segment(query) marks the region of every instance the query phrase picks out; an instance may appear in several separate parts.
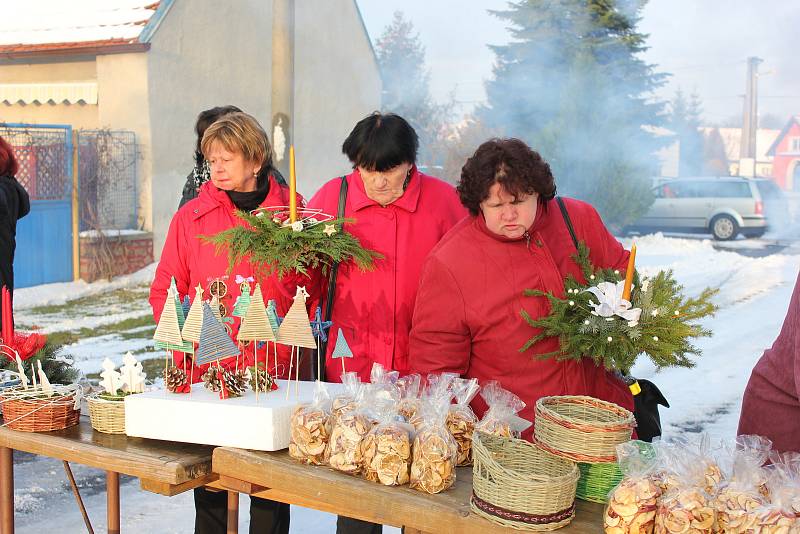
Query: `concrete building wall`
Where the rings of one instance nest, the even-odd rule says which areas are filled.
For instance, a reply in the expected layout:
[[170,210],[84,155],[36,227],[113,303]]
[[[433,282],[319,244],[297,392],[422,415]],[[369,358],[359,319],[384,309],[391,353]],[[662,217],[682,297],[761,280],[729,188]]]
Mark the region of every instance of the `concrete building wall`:
[[[12,104],[0,103],[0,122],[43,124],[64,124],[71,125],[75,128],[99,128],[98,106],[89,104],[70,104],[58,103],[28,104],[16,103]],[[19,62],[0,64],[0,83],[46,83],[92,81],[97,80],[95,61],[94,59],[77,61],[35,62],[23,63]]]
[[178,207],[181,190],[192,167],[195,142],[194,125],[199,112],[212,107],[233,104],[253,115],[268,132],[270,121],[272,0],[238,0],[234,2],[220,2],[213,0],[176,0],[163,18],[152,39],[148,57],[149,116],[152,127],[152,225],[155,255],[159,258],[170,220]]
[[135,133],[139,157],[137,162],[138,222],[140,228],[151,231],[152,227],[150,207],[151,189],[150,178],[152,170],[151,135],[151,122],[147,111],[150,99],[148,92],[147,52],[136,52],[135,53],[115,54],[97,56],[99,126],[116,130],[127,130]]
[[341,152],[342,143],[357,121],[379,108],[382,88],[379,70],[355,0],[297,0],[295,4],[295,74],[294,127],[298,185],[298,190],[309,198],[325,181],[350,171],[350,164]]

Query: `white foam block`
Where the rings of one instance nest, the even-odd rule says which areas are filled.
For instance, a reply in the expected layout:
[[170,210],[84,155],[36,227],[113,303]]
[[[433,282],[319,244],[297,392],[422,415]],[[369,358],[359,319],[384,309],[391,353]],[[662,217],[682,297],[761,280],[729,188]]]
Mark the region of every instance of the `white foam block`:
[[[314,382],[299,382],[298,394],[295,396],[295,382],[288,386],[286,381],[278,380],[279,389],[268,393],[259,393],[257,402],[255,393],[249,390],[241,397],[220,400],[219,394],[206,389],[202,383],[192,385],[192,394],[175,394],[161,390],[126,396],[125,401],[126,435],[155,439],[220,446],[229,446],[256,450],[273,451],[287,448],[290,441],[290,417],[295,406],[312,402],[315,386]],[[333,396],[340,390],[342,384],[325,384]],[[287,401],[286,387],[291,387]]]

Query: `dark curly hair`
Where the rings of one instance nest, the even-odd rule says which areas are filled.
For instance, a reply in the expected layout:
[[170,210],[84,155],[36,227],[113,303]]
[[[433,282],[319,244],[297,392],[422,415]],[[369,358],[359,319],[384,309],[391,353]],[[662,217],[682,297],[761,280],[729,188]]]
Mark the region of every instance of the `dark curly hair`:
[[462,168],[461,177],[457,189],[462,203],[474,217],[480,212],[480,203],[488,197],[491,186],[496,182],[500,183],[509,194],[515,197],[537,193],[541,204],[555,197],[556,186],[549,164],[535,151],[522,141],[514,138],[500,139],[494,138],[482,143]]

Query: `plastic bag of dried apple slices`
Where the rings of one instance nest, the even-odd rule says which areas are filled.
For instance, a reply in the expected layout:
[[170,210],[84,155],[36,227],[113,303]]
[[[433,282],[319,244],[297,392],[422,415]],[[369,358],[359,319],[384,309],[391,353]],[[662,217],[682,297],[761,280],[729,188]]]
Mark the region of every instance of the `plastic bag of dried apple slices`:
[[717,514],[717,531],[731,534],[743,534],[754,531],[757,521],[755,511],[762,507],[768,502],[766,488],[767,472],[763,467],[771,448],[771,440],[760,436],[743,435],[736,438],[735,447],[727,447],[723,466],[726,473],[725,482],[721,484],[715,498],[714,504]]
[[705,489],[708,484],[708,464],[696,449],[678,448],[673,454],[674,470],[677,482],[676,486],[661,497],[656,512],[655,525],[654,534],[710,534],[715,531],[716,515],[712,497]]
[[480,422],[476,425],[475,429],[490,434],[498,436],[519,438],[522,432],[531,426],[531,422],[516,415],[527,405],[521,399],[509,391],[501,387],[498,381],[490,381],[483,386],[480,393],[488,408]]
[[324,383],[317,381],[315,385],[315,393],[311,403],[300,405],[293,411],[290,421],[291,439],[289,446],[289,453],[291,457],[304,463],[315,465],[324,465],[326,461],[326,450],[329,440],[331,429],[331,419],[330,415],[331,403],[330,396]]
[[398,379],[396,383],[400,397],[397,410],[399,414],[405,418],[405,420],[410,422],[418,413],[421,405],[421,376],[418,374],[410,374]]
[[333,468],[343,472],[355,475],[361,473],[363,466],[363,460],[360,447],[361,441],[373,425],[374,421],[369,412],[363,409],[366,404],[369,393],[369,384],[358,384],[357,388],[354,381],[352,395],[346,398],[346,404],[341,404],[342,409],[336,416],[332,415],[332,428],[326,455],[327,463]]
[[364,467],[363,476],[368,480],[381,483],[388,486],[403,485],[409,482],[411,462],[411,448],[414,435],[414,427],[398,415],[397,404],[393,400],[377,398],[372,401],[369,408],[378,422],[367,434],[361,442],[361,455]]
[[452,397],[447,377],[438,378],[429,377],[429,392],[427,400],[422,409],[422,423],[414,439],[410,477],[410,487],[433,494],[446,490],[452,486],[456,477],[455,466],[458,450],[456,443],[446,425],[446,421]]
[[781,453],[773,452],[770,455],[771,464],[768,468],[769,472],[767,484],[771,495],[771,502],[750,513],[746,514],[755,516],[755,526],[750,532],[761,534],[793,534],[800,533],[800,453],[794,452]]
[[450,386],[455,403],[450,406],[446,422],[447,426],[454,438],[458,447],[457,466],[463,466],[472,465],[472,435],[478,419],[470,406],[471,402],[479,392],[480,387],[476,378],[469,379],[454,377]]
[[363,386],[357,373],[355,372],[346,372],[341,377],[341,382],[344,386],[343,390],[340,394],[333,397],[331,407],[331,416],[334,423],[343,414],[354,411],[358,404],[358,400],[363,393]]
[[661,491],[650,475],[654,472],[657,462],[655,449],[651,444],[639,441],[630,441],[616,446],[618,462],[623,475],[621,482],[610,493],[604,516],[604,527],[606,534],[651,534],[654,528],[657,505],[657,499],[661,496]]
[[379,363],[374,363],[370,373],[371,397],[374,400],[390,400],[396,403],[399,402],[399,391],[396,385],[399,375],[399,371],[390,371],[386,369]]
[[417,412],[407,421],[419,432],[426,422],[424,414],[427,410],[427,405],[432,402],[436,403],[446,395],[452,400],[452,393],[450,389],[452,381],[459,376],[452,373],[443,373],[439,374],[428,374],[426,383],[420,394],[420,401]]

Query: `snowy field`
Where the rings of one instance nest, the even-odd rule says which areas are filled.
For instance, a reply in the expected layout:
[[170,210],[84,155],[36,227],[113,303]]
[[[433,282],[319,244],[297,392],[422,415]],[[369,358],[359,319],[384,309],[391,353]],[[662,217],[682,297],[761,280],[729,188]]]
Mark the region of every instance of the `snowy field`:
[[[707,286],[720,288],[718,314],[704,323],[715,336],[697,341],[704,353],[694,369],[671,369],[656,373],[650,362],[640,362],[633,371],[638,377],[653,379],[673,406],[661,412],[666,436],[705,430],[720,438],[735,436],[742,393],[752,367],[764,349],[770,346],[780,329],[800,266],[800,245],[778,246],[767,240],[740,240],[725,246],[728,250],[718,250],[712,241],[694,238],[668,238],[658,234],[635,237],[638,249],[637,266],[645,273],[671,268],[688,294],[695,294]],[[149,323],[148,284],[153,274],[152,266],[136,274],[109,282],[56,284],[18,290],[14,295],[18,323],[28,326],[36,325],[48,332],[82,332],[81,338],[66,347],[83,373],[97,373],[106,355],[118,362],[128,349],[139,353],[141,358],[162,356],[151,349],[152,326],[138,323]],[[59,461],[15,453],[15,499],[18,533],[38,533],[52,529],[52,517],[59,517],[59,533],[86,532]],[[137,480],[123,478],[121,491],[123,530],[128,532],[191,533],[193,528],[192,493],[169,498],[140,491]],[[96,532],[105,530],[104,474],[100,471],[72,465]],[[293,508],[291,532],[318,533],[335,531],[335,516],[302,508]],[[247,532],[247,497],[241,497],[240,531]],[[744,255],[760,248],[765,250],[763,258]],[[70,303],[81,303],[71,309]]]

